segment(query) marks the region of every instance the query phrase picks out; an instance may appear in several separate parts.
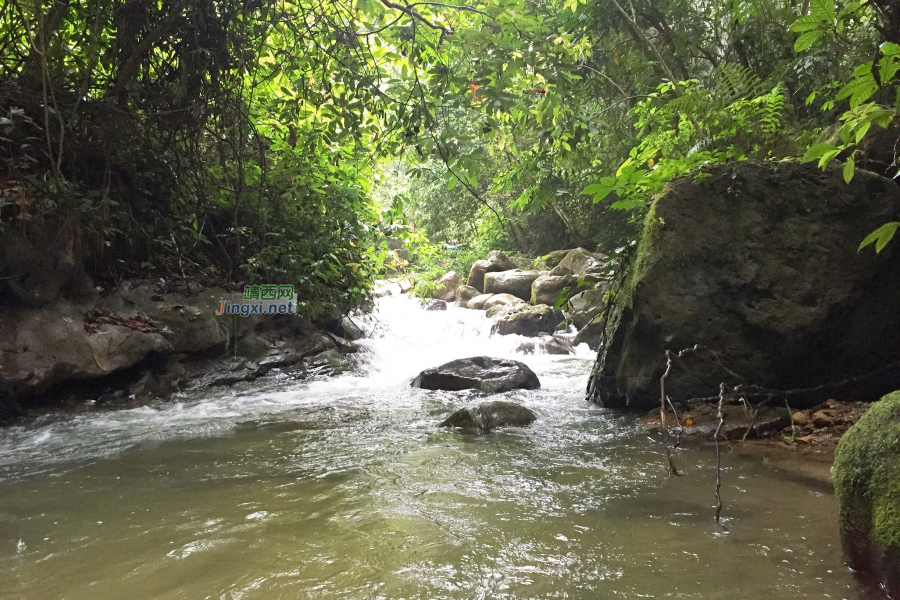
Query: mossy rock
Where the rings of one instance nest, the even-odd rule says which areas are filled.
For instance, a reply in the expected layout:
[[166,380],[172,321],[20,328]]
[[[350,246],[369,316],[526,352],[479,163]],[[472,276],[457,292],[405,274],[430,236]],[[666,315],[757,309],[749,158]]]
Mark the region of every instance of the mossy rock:
[[873,405],[841,439],[837,449],[833,470],[834,483],[839,503],[841,539],[847,563],[868,583],[884,588],[892,598],[900,597],[900,390],[887,395]]

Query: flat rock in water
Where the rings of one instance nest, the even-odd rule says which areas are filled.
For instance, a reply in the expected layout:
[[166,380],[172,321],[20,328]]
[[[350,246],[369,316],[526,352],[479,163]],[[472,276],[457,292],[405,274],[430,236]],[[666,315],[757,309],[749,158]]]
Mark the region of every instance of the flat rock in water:
[[485,402],[474,408],[464,408],[456,411],[441,423],[439,427],[456,427],[468,431],[486,433],[498,427],[509,426],[523,427],[529,425],[535,421],[537,417],[533,411],[515,403],[503,401]]
[[526,365],[518,361],[482,356],[455,360],[440,366],[422,371],[413,381],[411,385],[422,389],[456,391],[471,389],[489,393],[497,393],[517,389],[540,389],[540,383],[535,373]]

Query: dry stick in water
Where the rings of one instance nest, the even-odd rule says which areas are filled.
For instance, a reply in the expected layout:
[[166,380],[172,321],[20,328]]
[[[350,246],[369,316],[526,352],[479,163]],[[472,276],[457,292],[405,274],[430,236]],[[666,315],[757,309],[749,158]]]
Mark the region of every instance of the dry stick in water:
[[720,516],[722,508],[722,504],[720,492],[721,482],[721,456],[719,442],[719,437],[724,421],[724,402],[726,385],[723,381],[720,385],[720,391],[718,405],[718,412],[717,416],[719,420],[714,436],[716,452],[716,484],[715,489],[716,503],[715,521],[718,525],[720,521]]

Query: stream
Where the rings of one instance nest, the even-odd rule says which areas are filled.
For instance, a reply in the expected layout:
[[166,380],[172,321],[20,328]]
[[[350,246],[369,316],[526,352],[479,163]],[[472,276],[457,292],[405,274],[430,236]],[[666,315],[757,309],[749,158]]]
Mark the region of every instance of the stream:
[[[841,558],[833,491],[731,453],[723,455],[723,524],[714,524],[714,453],[706,446],[683,448],[675,459],[685,476],[667,480],[661,447],[629,417],[585,403],[584,389],[595,354],[582,345],[575,356],[523,355],[514,352],[524,338],[489,336],[490,323],[480,310],[425,311],[410,297],[380,299],[373,337],[364,341],[359,373],[326,381],[301,382],[270,378],[234,388],[181,395],[138,409],[45,415],[28,426],[0,429],[0,599],[404,599],[659,598],[736,599],[864,598]],[[452,410],[480,400],[468,392],[431,392],[408,387],[418,371],[457,358],[482,354],[522,360],[538,374],[543,388],[498,395],[532,408],[540,418],[530,427],[477,436],[436,428]]]

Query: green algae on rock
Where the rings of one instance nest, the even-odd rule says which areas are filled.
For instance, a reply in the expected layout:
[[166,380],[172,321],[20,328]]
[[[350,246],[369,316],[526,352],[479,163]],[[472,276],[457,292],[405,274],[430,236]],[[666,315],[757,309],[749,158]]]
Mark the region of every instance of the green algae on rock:
[[840,533],[846,561],[868,583],[881,587],[892,597],[900,597],[900,459],[900,390],[887,395],[873,405],[841,439],[837,448],[833,470],[833,478],[840,509]]

